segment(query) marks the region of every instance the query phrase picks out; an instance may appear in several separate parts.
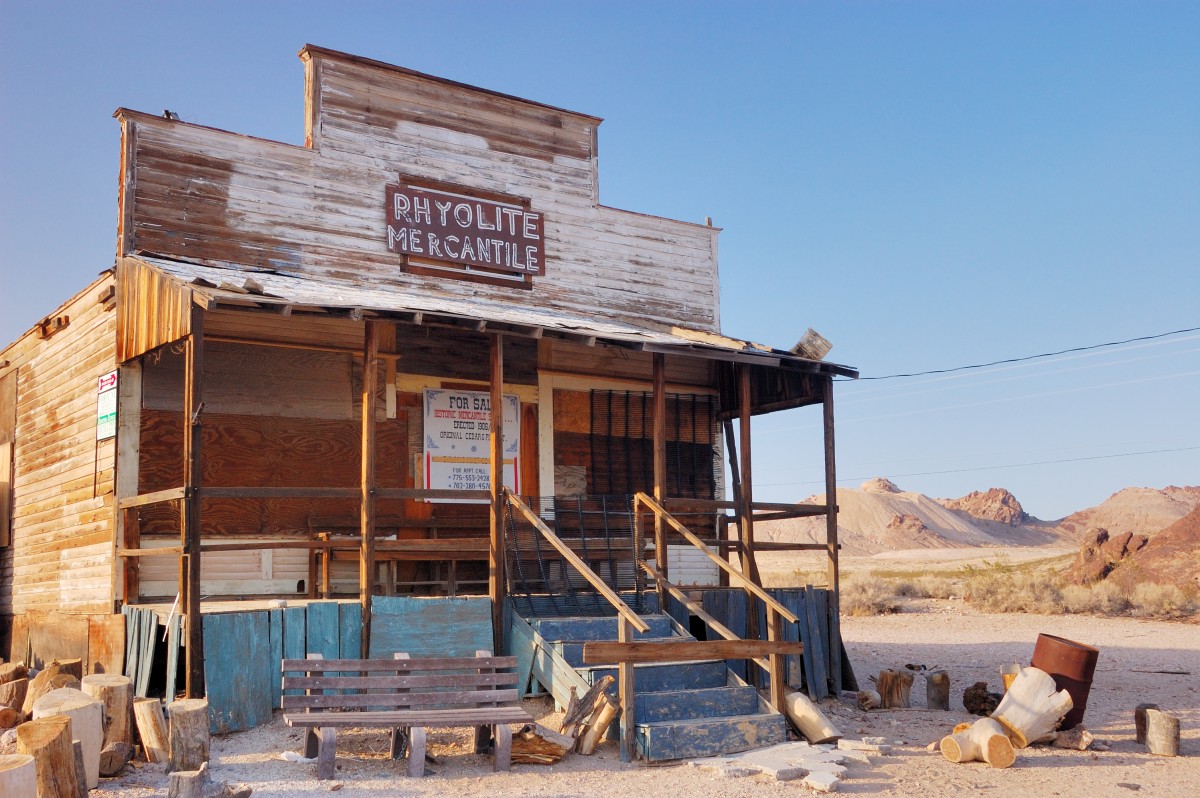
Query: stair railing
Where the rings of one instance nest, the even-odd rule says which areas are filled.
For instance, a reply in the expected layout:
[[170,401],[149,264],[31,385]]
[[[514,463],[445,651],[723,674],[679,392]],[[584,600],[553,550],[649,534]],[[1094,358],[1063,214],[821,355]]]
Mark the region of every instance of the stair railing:
[[[620,596],[575,553],[569,545],[556,535],[536,513],[509,489],[505,488],[503,492],[504,500],[509,508],[521,514],[544,539],[617,611],[618,642],[623,644],[632,643],[634,630],[644,633],[651,631],[649,625],[629,607]],[[621,757],[624,762],[632,761],[633,755],[635,697],[633,663],[624,658],[618,664],[618,686],[621,714]],[[633,556],[636,562],[640,556],[635,552]]]
[[[656,523],[655,538],[656,553],[665,558],[665,524],[704,554],[729,576],[731,585],[739,587],[762,602],[766,606],[768,642],[782,642],[782,622],[799,623],[799,618],[770,595],[765,590],[720,556],[666,510],[654,498],[643,492],[634,495],[634,523],[639,524],[643,507],[664,523]],[[769,702],[779,711],[786,714],[784,698],[785,689],[784,654],[778,651],[768,655],[765,665],[760,659],[749,658],[766,669],[769,677]],[[737,636],[706,613],[693,602],[686,600],[685,605],[693,612],[700,608],[699,615],[717,632],[728,639],[737,640]],[[672,585],[655,569],[643,563],[643,567],[655,579],[661,594],[665,589],[678,599],[683,593]]]

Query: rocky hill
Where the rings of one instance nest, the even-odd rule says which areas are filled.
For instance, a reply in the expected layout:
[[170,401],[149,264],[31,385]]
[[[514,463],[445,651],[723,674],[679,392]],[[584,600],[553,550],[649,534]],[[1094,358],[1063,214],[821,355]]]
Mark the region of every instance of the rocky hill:
[[1082,537],[1093,529],[1104,529],[1113,535],[1127,532],[1143,535],[1154,535],[1185,516],[1200,504],[1200,486],[1182,487],[1170,486],[1162,489],[1135,487],[1123,489],[1095,507],[1074,513],[1061,520],[1058,524],[1069,533]]
[[[951,500],[937,500],[919,493],[904,491],[887,479],[872,479],[856,489],[839,489],[837,493],[839,537],[844,554],[869,555],[885,551],[930,548],[1042,545],[1059,542],[1063,536],[1058,527],[1028,516],[1010,492],[997,488]],[[825,518],[806,518],[755,524],[755,538],[768,541],[825,542]],[[812,497],[809,501],[825,502],[824,495]]]

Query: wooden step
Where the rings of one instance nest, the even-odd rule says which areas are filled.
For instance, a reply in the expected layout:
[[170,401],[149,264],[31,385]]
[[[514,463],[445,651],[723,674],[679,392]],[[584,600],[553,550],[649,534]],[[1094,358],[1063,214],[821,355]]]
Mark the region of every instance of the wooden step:
[[[635,693],[639,696],[650,692],[692,690],[727,686],[729,675],[725,662],[716,660],[660,664],[635,665],[634,670]],[[577,669],[588,683],[593,684],[607,674],[617,678],[617,668],[612,665]]]
[[739,752],[784,742],[787,736],[787,726],[784,717],[778,714],[753,714],[718,718],[705,718],[637,724],[636,729],[636,746],[641,757],[650,762],[720,755]]
[[753,687],[744,685],[686,690],[651,692],[636,696],[635,722],[642,724],[656,722],[757,714],[765,707]]
[[[617,619],[613,617],[545,617],[530,619],[531,626],[547,641],[593,641],[617,639]],[[672,636],[674,629],[670,616],[663,614],[648,614],[640,616],[651,627],[647,633],[635,632],[634,639],[660,638]]]

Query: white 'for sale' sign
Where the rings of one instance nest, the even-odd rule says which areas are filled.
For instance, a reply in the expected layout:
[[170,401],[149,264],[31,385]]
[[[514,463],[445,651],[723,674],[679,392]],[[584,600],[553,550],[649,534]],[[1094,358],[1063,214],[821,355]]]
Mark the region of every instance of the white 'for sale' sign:
[[[490,393],[442,389],[426,389],[424,395],[424,432],[425,486],[430,489],[471,490],[488,490],[490,486],[490,442],[492,418]],[[503,484],[519,493],[518,477],[520,453],[519,400],[516,395],[503,395]]]

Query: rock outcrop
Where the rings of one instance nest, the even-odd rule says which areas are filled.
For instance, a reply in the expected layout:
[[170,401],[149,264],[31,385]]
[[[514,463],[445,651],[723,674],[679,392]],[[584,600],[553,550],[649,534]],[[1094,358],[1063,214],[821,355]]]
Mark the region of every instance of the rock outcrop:
[[1017,527],[1027,522],[1030,518],[1014,495],[1008,490],[1001,488],[992,488],[984,492],[976,491],[958,499],[938,499],[939,502],[949,509],[962,512],[974,518],[1002,523],[1012,527]]
[[1127,532],[1111,535],[1107,529],[1090,529],[1085,533],[1083,542],[1074,562],[1066,575],[1074,584],[1089,585],[1105,579],[1125,558],[1145,547],[1148,541],[1146,536]]

